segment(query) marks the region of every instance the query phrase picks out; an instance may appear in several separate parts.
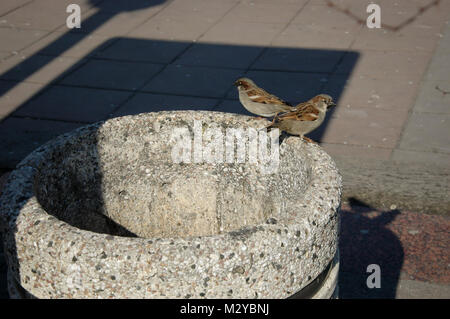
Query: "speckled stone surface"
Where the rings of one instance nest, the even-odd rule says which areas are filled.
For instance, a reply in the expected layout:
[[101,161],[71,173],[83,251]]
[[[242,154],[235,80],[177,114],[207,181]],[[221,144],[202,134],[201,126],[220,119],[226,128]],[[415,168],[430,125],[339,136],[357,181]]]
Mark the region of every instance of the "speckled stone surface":
[[199,120],[206,126],[214,124],[222,128],[262,128],[266,122],[250,117],[226,113],[185,111],[150,113],[113,119],[85,127],[63,135],[35,150],[9,176],[0,200],[1,224],[4,240],[4,251],[10,278],[10,290],[18,285],[37,298],[286,298],[298,291],[324,270],[337,252],[341,179],[331,158],[318,146],[293,137],[286,138],[280,146],[280,163],[277,171],[271,174],[262,174],[258,166],[248,161],[241,163],[173,163],[171,137],[175,127],[188,127],[191,132],[194,120]]

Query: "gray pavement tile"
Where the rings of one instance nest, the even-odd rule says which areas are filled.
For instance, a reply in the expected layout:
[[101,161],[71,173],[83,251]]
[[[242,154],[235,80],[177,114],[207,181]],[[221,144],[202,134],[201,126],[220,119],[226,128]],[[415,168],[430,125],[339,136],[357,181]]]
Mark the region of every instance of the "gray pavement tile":
[[76,58],[38,55],[33,55],[29,57],[21,56],[18,55],[10,58],[0,65],[0,69],[5,72],[0,75],[0,79],[23,81],[23,80],[43,84],[47,84],[56,79],[67,72],[68,73],[75,69],[85,61]]
[[247,69],[250,65],[260,53],[263,49],[262,47],[231,45],[212,44],[202,43],[197,43],[193,45],[176,60],[174,63],[192,66],[201,66],[224,67]]
[[143,93],[138,93],[134,96],[116,111],[113,115],[114,117],[119,116],[129,115],[147,112],[169,111],[178,110],[213,110],[218,101],[213,99],[182,96],[166,95]]
[[425,81],[423,82],[414,107],[413,111],[418,113],[421,112],[440,113],[444,113],[450,115],[450,76],[448,81]]
[[11,52],[3,51],[1,51],[0,54],[0,63],[2,62],[12,55]]
[[2,81],[0,79],[0,121],[7,117],[11,113],[33,96],[35,94],[39,92],[45,85],[40,84],[24,82],[25,81],[20,82]]
[[49,140],[59,135],[72,130],[83,125],[79,123],[72,123],[24,118],[10,117],[0,123],[0,152],[2,155],[0,158],[0,167],[5,168],[13,168],[21,160],[33,150]]
[[304,72],[322,72],[331,73],[334,69],[344,54],[344,51],[324,50],[313,50],[293,48],[268,48],[258,59],[252,67],[254,69],[297,71]]
[[431,52],[411,51],[376,50],[365,50],[363,51],[359,51],[358,63],[352,69],[348,65],[352,63],[350,55],[345,55],[343,60],[336,72],[344,74],[352,72],[355,73],[379,78],[382,77],[387,78],[391,76],[409,76],[412,81],[422,77],[425,70],[432,55]]
[[159,63],[169,63],[179,55],[189,44],[185,42],[162,41],[154,40],[135,39],[127,38],[121,38],[103,51],[99,52],[97,56],[106,58],[133,61],[145,61]]
[[124,36],[144,22],[148,18],[147,15],[143,14],[138,11],[134,11],[116,14],[114,13],[106,13],[102,11],[98,11],[94,12],[88,12],[82,20],[80,28],[74,28],[69,31],[66,25],[63,25],[57,30],[63,32],[68,31],[72,33],[85,33],[111,37],[118,36]]
[[149,83],[141,90],[146,91],[150,91],[153,93],[168,93],[184,95],[191,95],[205,97],[222,97],[233,84],[242,72],[238,70],[223,69],[200,67],[190,67],[178,65],[169,65]]
[[291,3],[286,2],[281,5],[277,1],[269,2],[253,1],[245,2],[246,1],[240,3],[228,13],[227,17],[236,21],[241,22],[268,23],[284,23],[291,20],[297,13],[300,8],[302,8],[304,1],[298,1]]
[[0,3],[0,16],[5,14],[18,8],[21,6],[22,6],[27,3],[32,2],[32,0],[2,0]]
[[136,90],[141,86],[163,67],[160,65],[148,63],[136,63],[113,61],[95,60],[91,60],[73,73],[62,79],[61,83],[71,85],[95,87],[103,88],[116,89]]
[[[1,20],[6,21],[5,23],[7,26],[24,29],[45,30],[51,31],[61,25],[65,25],[68,14],[66,11],[67,6],[72,3],[70,0],[62,0],[58,1],[50,0],[40,0],[38,1],[32,1],[25,5],[3,16]],[[81,8],[81,12],[84,12],[90,9],[93,1],[87,0],[80,0],[76,2]]]
[[65,32],[54,32],[41,40],[26,48],[23,52],[28,55],[35,54],[75,57],[83,58],[93,54],[100,50],[103,46],[108,44],[107,38],[105,37],[80,33]]
[[[326,82],[328,77],[326,74],[306,73],[284,72],[260,71],[249,71],[245,76],[250,78],[255,81],[256,84],[271,93],[293,104],[303,102],[320,93],[322,87]],[[228,94],[228,98],[238,99],[237,89],[233,88]]]
[[399,145],[399,149],[406,150],[420,151],[425,152],[450,153],[450,115],[442,114],[420,113],[412,113],[405,128]]
[[324,90],[325,93],[329,94],[339,101],[339,107],[354,107],[358,108],[365,107],[371,107],[381,109],[391,110],[392,109],[410,109],[414,102],[419,84],[408,80],[408,78],[400,76],[395,77],[393,76],[388,79],[382,78],[372,78],[369,76],[355,76],[348,80],[349,77],[344,75],[332,75],[326,84]]
[[440,81],[449,81],[450,60],[449,58],[450,54],[450,50],[442,50],[440,49],[435,52],[429,65],[427,72],[425,76],[425,80]]
[[448,167],[450,160],[450,154],[442,153],[436,153],[427,151],[423,152],[415,151],[411,151],[399,149],[394,149],[391,156],[391,160],[401,163],[420,163],[428,165],[431,164],[444,167]]
[[234,21],[233,18],[228,16],[212,27],[201,37],[199,41],[213,43],[225,43],[241,45],[251,45],[266,46],[270,45],[272,41],[284,28],[287,23],[269,23],[247,22]]
[[63,120],[67,121],[86,122],[96,122],[107,118],[127,97],[131,95],[131,92],[104,90],[85,88],[57,86],[53,86],[29,101],[19,108],[13,115],[28,116],[43,119]]
[[44,37],[48,33],[47,31],[31,30],[27,30],[7,28],[0,28],[1,50],[4,51],[18,51],[25,48],[35,42]]

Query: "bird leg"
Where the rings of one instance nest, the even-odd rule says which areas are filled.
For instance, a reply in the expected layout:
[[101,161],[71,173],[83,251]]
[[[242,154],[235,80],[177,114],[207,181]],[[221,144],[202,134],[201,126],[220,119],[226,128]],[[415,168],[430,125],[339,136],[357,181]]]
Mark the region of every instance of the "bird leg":
[[311,143],[318,144],[318,143],[307,137],[303,136],[302,135],[302,139],[306,141],[307,142]]
[[277,112],[279,113],[276,113],[272,120],[270,125],[273,125],[277,119],[278,115],[282,112]]

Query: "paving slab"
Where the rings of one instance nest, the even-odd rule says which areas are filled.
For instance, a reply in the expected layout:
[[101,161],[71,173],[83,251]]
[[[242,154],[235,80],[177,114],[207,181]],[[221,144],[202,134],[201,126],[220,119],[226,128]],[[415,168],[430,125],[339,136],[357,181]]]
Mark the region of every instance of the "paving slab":
[[338,143],[334,144],[323,142],[319,143],[329,155],[330,154],[333,157],[338,157],[343,158],[350,157],[355,158],[355,157],[359,158],[363,160],[368,159],[389,160],[391,156],[392,150],[391,148],[377,147],[375,146],[367,147],[367,145],[355,145]]
[[0,149],[2,149],[2,155],[0,158],[0,167],[5,168],[12,168],[27,155],[42,144],[59,135],[86,124],[43,120],[24,118],[9,117],[0,123]]
[[116,1],[103,1],[95,0],[93,6],[100,11],[110,13],[130,12],[137,11],[144,12],[153,11],[156,7],[158,10],[167,5],[166,0],[158,0],[146,1],[138,0]]
[[8,57],[12,56],[12,53],[7,51],[0,51],[0,63],[1,63],[7,59]]
[[[391,160],[399,163],[399,165],[411,163],[420,163],[423,165],[427,165],[431,164],[436,165],[439,167],[448,167],[450,160],[450,154],[437,152],[419,151],[405,150],[396,148],[392,151]],[[448,183],[444,176],[443,180],[443,184]]]
[[[373,78],[388,78],[392,76],[403,76],[408,78],[408,81],[419,81],[425,72],[432,54],[428,52],[402,51],[380,50],[360,50],[358,62],[353,70],[351,70],[354,76],[359,75],[371,76]],[[348,74],[349,72],[348,63],[354,63],[350,56],[344,56],[343,61],[336,71],[337,74]]]
[[437,152],[450,154],[450,114],[417,113],[413,113],[410,117],[403,134],[401,141],[399,145],[399,149],[406,150],[412,150],[429,152],[433,153]]
[[17,52],[23,49],[44,37],[48,34],[48,31],[34,30],[27,30],[7,28],[0,28],[0,39],[2,39],[2,51],[7,51],[11,52],[13,51]]
[[351,48],[355,50],[385,50],[406,51],[433,52],[440,38],[437,32],[431,35],[427,35],[417,36],[417,34],[409,34],[406,36],[397,32],[379,29],[371,29],[363,28],[356,38]]
[[434,80],[424,81],[423,80],[421,89],[417,98],[416,103],[414,107],[414,111],[418,113],[424,112],[425,113],[433,113],[450,114],[450,80],[446,81],[442,80],[438,81]]
[[414,102],[419,84],[418,82],[410,81],[409,77],[403,76],[393,76],[389,78],[373,78],[369,76],[355,76],[332,75],[323,90],[338,100],[339,108],[354,108],[369,107],[379,109],[381,113],[384,110],[400,109],[409,110]]
[[18,108],[13,115],[53,120],[58,120],[89,123],[104,120],[132,94],[131,92],[107,90],[99,90],[87,88],[58,86],[51,86],[37,96]]
[[[33,1],[1,17],[4,26],[23,29],[42,30],[52,31],[63,24],[65,25],[68,14],[66,11],[67,6],[73,2],[69,0],[56,1],[48,0],[41,0],[37,1]],[[90,1],[86,0],[82,0],[77,2],[81,9],[82,12],[91,8]]]
[[[340,143],[356,145],[363,145],[369,147],[394,148],[401,133],[402,129],[402,124],[408,116],[407,110],[385,110],[382,112],[375,108],[344,108],[336,108],[333,115],[328,117],[325,130],[321,140],[327,143]],[[322,128],[320,128],[310,135],[318,134]]]
[[350,30],[334,29],[332,25],[318,26],[320,25],[294,24],[290,24],[272,40],[272,45],[286,47],[295,47],[319,49],[349,49],[353,41],[361,26],[358,26]]
[[62,79],[60,83],[70,85],[94,87],[100,88],[115,89],[136,90],[155,75],[162,67],[161,65],[146,63],[139,63],[99,60],[90,60],[86,64],[63,79]]
[[105,49],[98,53],[96,56],[104,58],[131,61],[143,61],[157,63],[170,63],[182,52],[188,47],[189,43],[183,42],[164,41],[120,38]]
[[268,48],[256,61],[252,66],[252,69],[285,71],[293,72],[295,71],[332,73],[335,68],[343,57],[345,53],[344,51],[327,50],[312,50],[293,48]]
[[353,19],[349,18],[346,14],[332,7],[323,6],[327,4],[324,2],[321,6],[309,1],[303,9],[292,21],[292,25],[302,25],[314,27],[318,29],[324,30],[328,26],[334,30],[352,31],[359,28],[359,23]]
[[0,16],[2,16],[28,3],[32,2],[32,0],[3,0],[0,4]]
[[51,33],[44,38],[33,44],[22,51],[23,55],[30,56],[33,54],[49,55],[54,56],[61,56],[81,58],[85,58],[95,53],[102,48],[102,45],[107,44],[109,38],[95,35],[88,35],[80,33],[64,32],[55,31]]
[[297,2],[285,3],[281,6],[277,3],[253,1],[251,2],[241,2],[230,11],[228,15],[230,19],[239,22],[264,23],[280,23],[282,24],[294,18],[298,12],[304,5],[303,1]]
[[178,64],[190,66],[198,66],[221,67],[232,68],[247,69],[261,52],[264,48],[256,46],[243,46],[227,45],[204,43],[195,43],[186,50],[173,64]]
[[[148,12],[133,11],[129,12],[105,12],[98,10],[91,10],[85,14],[81,21],[81,28],[68,29],[65,24],[58,28],[58,31],[63,32],[69,31],[72,33],[86,33],[106,37],[124,36],[145,22],[152,15]],[[154,13],[158,13],[159,9],[153,7]]]
[[225,15],[235,4],[233,1],[217,1],[199,2],[173,1],[157,15],[141,25],[128,34],[132,37],[151,39],[178,40],[189,41],[196,40]]
[[274,23],[252,22],[237,22],[230,17],[227,16],[208,30],[198,41],[202,42],[234,44],[256,46],[266,46],[272,43],[272,40],[285,28],[287,21],[284,23]]
[[86,61],[77,58],[65,57],[57,57],[41,55],[33,55],[30,57],[21,54],[10,58],[0,65],[0,68],[3,73],[0,75],[0,79],[22,81],[37,83],[46,85],[57,79],[59,77],[66,73],[70,73],[74,69],[75,69]]
[[154,93],[169,93],[182,95],[219,98],[224,96],[227,91],[232,85],[235,80],[241,75],[241,71],[237,70],[200,67],[191,67],[179,65],[168,65],[165,69],[147,84],[142,90]]
[[0,92],[6,92],[0,96],[0,121],[7,117],[7,116],[13,112],[21,105],[27,101],[33,96],[43,89],[44,85],[35,83],[21,82],[14,82],[4,81],[0,80]]
[[136,114],[146,112],[170,111],[177,110],[214,110],[218,100],[212,99],[194,97],[184,96],[165,95],[159,94],[137,93],[114,113],[112,117]]

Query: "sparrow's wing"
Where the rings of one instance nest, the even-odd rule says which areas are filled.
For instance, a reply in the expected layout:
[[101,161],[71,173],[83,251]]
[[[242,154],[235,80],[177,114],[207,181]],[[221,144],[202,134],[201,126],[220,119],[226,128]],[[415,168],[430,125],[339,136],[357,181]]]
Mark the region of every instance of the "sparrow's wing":
[[305,102],[306,103],[301,103],[296,106],[294,111],[284,113],[277,116],[277,119],[281,120],[285,120],[290,119],[300,121],[314,121],[318,118],[319,114],[319,110],[316,109],[311,103]]
[[259,103],[268,104],[283,105],[290,106],[290,104],[282,100],[274,95],[268,93],[268,92],[261,88],[253,88],[245,92],[252,101]]

